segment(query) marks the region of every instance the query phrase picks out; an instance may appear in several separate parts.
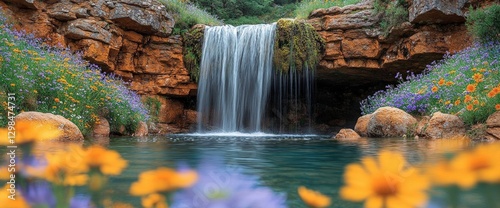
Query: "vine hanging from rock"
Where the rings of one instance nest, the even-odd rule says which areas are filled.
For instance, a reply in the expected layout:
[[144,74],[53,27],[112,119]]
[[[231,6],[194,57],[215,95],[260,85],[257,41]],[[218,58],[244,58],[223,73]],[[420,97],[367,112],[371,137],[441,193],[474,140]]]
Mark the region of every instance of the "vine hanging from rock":
[[189,72],[191,80],[197,83],[200,75],[200,63],[202,55],[202,46],[203,42],[205,25],[196,25],[183,35],[183,42],[184,48],[183,52],[184,60],[184,64]]

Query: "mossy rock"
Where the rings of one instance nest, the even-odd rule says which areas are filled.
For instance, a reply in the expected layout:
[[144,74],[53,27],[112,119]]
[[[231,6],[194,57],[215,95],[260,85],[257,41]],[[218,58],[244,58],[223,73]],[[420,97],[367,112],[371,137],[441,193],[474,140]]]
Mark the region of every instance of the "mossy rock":
[[202,54],[202,47],[204,35],[205,25],[196,25],[183,35],[183,48],[184,64],[189,72],[191,80],[195,82],[198,82],[200,74],[200,65]]
[[273,63],[276,70],[282,73],[287,73],[291,70],[295,70],[300,71],[307,68],[311,70],[314,70],[321,59],[322,59],[325,47],[325,42],[321,36],[316,31],[313,26],[303,20],[287,19],[280,19],[277,23],[276,35],[275,38]]

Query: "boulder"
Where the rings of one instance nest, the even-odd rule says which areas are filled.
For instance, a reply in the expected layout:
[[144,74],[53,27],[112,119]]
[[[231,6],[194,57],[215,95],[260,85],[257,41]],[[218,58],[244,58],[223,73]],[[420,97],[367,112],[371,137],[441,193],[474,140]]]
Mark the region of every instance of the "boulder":
[[351,129],[341,129],[335,137],[335,139],[340,140],[356,140],[362,137],[353,130]]
[[9,2],[19,5],[21,7],[32,9],[36,9],[40,6],[38,6],[39,2],[37,2],[34,0],[6,0]]
[[63,141],[72,141],[83,140],[84,138],[81,132],[76,125],[67,119],[59,115],[55,115],[50,113],[46,113],[34,112],[30,111],[28,112],[24,112],[17,115],[15,119],[17,121],[29,121],[38,123],[57,126],[63,133],[56,139]]
[[142,137],[143,136],[147,136],[148,134],[148,127],[146,123],[142,121],[140,122],[139,122],[138,126],[133,135],[134,136]]
[[109,123],[106,118],[100,117],[98,121],[94,124],[92,132],[93,137],[109,137],[110,133],[110,127]]
[[372,114],[369,114],[359,117],[356,123],[354,128],[355,132],[356,132],[360,135],[364,137],[368,136],[368,131],[367,133],[368,127],[368,123],[370,120],[372,116]]
[[466,132],[465,124],[458,116],[449,114],[445,114],[440,112],[435,112],[432,116],[428,121],[426,128],[422,129],[421,134],[426,137],[432,139],[447,138],[461,136],[465,136]]
[[456,23],[465,22],[465,16],[462,9],[469,0],[452,0],[454,1],[446,0],[414,0],[409,9],[409,19],[411,23],[418,24],[426,23],[429,24],[441,24]]
[[485,137],[490,140],[500,140],[500,111],[496,111],[496,112],[489,116],[486,122],[486,133]]
[[404,111],[397,108],[391,107],[381,107],[374,112],[369,121],[367,125],[367,133],[369,137],[399,137],[403,136],[412,131],[412,128],[416,127],[417,121],[414,117]]

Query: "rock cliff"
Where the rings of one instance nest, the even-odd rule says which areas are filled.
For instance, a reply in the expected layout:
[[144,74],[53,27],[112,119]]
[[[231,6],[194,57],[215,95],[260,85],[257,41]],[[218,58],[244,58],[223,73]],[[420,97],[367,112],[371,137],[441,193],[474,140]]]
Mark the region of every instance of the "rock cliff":
[[86,60],[98,65],[105,71],[114,73],[131,82],[131,88],[142,94],[157,94],[169,96],[188,96],[197,86],[190,82],[188,73],[184,66],[182,55],[182,38],[171,34],[175,21],[167,12],[165,6],[154,0],[118,0],[114,1],[96,0],[85,1],[81,0],[51,0],[47,1],[19,0],[7,0],[0,2],[3,12],[7,14],[17,29],[24,30],[34,33],[37,37],[48,38],[51,45],[59,45],[81,51]]
[[327,42],[325,55],[318,68],[318,79],[333,85],[349,85],[354,86],[383,81],[394,82],[394,77],[397,72],[406,73],[407,71],[420,72],[431,62],[440,59],[448,52],[453,53],[471,45],[472,39],[466,30],[465,21],[465,14],[470,4],[479,4],[478,2],[465,0],[450,1],[434,0],[409,0],[409,14],[408,21],[391,29],[388,34],[383,34],[379,26],[380,16],[375,13],[373,1],[368,1],[355,5],[350,5],[342,8],[336,7],[316,10],[311,13],[309,21]]

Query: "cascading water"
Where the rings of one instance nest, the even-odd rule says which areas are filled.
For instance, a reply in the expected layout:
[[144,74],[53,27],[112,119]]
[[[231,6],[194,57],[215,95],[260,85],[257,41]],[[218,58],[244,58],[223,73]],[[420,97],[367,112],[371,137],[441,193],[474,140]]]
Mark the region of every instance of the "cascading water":
[[226,26],[206,27],[204,34],[204,39],[200,69],[200,77],[198,87],[198,132],[203,132],[209,129],[208,125],[216,127],[215,131],[230,132],[238,131],[243,132],[260,132],[273,77],[272,67],[273,50],[276,24],[271,24],[234,26]]

